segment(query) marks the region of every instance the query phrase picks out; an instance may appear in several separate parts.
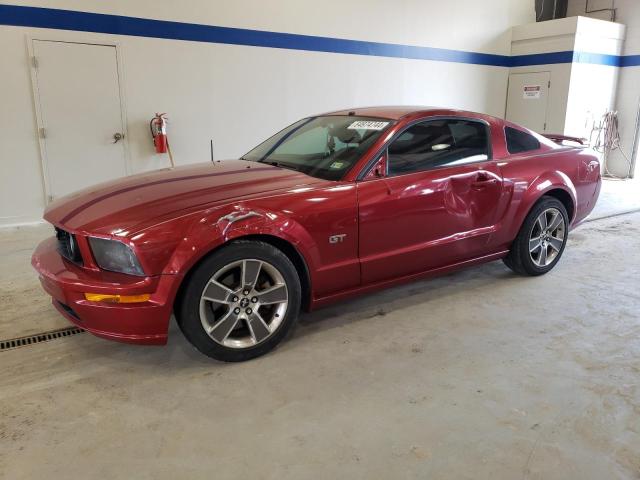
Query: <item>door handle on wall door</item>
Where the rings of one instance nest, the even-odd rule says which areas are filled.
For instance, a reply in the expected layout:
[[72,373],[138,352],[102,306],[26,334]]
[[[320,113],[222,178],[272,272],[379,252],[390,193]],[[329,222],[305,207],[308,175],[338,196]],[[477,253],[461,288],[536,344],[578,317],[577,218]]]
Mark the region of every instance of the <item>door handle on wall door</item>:
[[124,138],[124,134],[120,133],[115,133],[113,136],[114,140],[113,142],[114,144],[118,142],[119,141]]

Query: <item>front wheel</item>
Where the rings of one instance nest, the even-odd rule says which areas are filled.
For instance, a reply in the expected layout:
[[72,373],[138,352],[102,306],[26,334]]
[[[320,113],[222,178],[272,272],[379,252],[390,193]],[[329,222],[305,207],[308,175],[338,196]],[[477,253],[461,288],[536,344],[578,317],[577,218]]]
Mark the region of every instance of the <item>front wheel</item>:
[[566,209],[562,203],[554,197],[545,196],[536,203],[527,216],[512,246],[508,255],[504,260],[505,264],[516,273],[533,276],[545,274],[555,266],[561,257],[567,242],[569,221]]
[[203,354],[222,361],[243,361],[262,355],[273,349],[291,329],[299,314],[301,299],[301,288],[296,269],[286,255],[272,245],[257,241],[238,241],[224,247],[207,258],[195,269],[189,277],[176,313],[178,323],[186,338]]

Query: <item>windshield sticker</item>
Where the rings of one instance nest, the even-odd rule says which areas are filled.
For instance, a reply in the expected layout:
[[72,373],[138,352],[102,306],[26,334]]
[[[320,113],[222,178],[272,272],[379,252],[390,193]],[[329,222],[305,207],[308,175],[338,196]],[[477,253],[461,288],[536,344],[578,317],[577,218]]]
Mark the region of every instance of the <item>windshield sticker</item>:
[[336,161],[331,164],[329,168],[332,169],[340,169],[344,167],[345,163],[343,162],[338,162]]
[[372,121],[356,121],[347,127],[348,129],[363,130],[381,130],[387,126],[390,122]]

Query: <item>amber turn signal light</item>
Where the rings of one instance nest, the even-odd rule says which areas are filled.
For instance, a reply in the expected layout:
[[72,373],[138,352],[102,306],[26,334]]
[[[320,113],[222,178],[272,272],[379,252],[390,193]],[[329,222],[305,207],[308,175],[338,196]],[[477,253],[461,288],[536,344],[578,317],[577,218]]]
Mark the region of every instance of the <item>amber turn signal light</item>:
[[148,301],[151,294],[129,295],[107,294],[89,293],[85,293],[84,295],[86,300],[97,302],[118,303],[139,303]]

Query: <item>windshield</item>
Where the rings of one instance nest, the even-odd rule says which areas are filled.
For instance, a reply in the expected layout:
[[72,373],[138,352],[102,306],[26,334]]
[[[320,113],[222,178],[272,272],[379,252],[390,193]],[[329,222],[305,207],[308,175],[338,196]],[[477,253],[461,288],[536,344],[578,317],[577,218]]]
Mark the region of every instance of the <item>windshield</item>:
[[391,120],[346,115],[344,116],[322,116],[303,119],[286,128],[261,144],[242,157],[242,159],[266,163],[299,171],[312,176],[329,180],[340,180],[391,124]]

